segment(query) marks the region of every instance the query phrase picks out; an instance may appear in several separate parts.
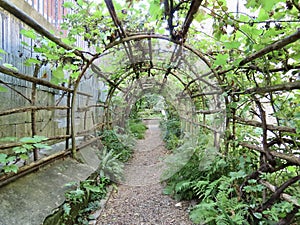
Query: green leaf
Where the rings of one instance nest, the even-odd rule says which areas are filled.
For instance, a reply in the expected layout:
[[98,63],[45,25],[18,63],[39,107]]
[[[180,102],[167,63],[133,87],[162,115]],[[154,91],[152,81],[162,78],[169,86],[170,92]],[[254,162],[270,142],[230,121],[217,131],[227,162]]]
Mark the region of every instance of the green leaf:
[[256,218],[261,219],[262,218],[262,214],[260,213],[253,213],[253,214]]
[[19,146],[18,147],[14,147],[13,150],[14,152],[18,154],[19,153],[25,153],[29,150],[23,147]]
[[0,163],[6,163],[7,154],[0,153]]
[[74,44],[75,41],[72,39],[72,40],[68,38],[62,38],[62,40],[65,44],[70,45]]
[[30,46],[27,42],[23,41],[21,41],[21,44],[27,47],[31,47]]
[[241,43],[236,41],[231,41],[233,42],[224,42],[224,46],[227,48],[232,49],[236,49],[240,47]]
[[15,137],[2,137],[4,138],[0,138],[0,142],[14,142],[18,139]]
[[38,60],[34,58],[30,58],[28,59],[23,63],[27,66],[31,66],[33,64],[38,64],[42,63]]
[[276,4],[277,3],[281,1],[282,0],[261,0],[262,7],[267,11],[270,11]]
[[63,204],[63,209],[65,213],[63,214],[70,215],[71,208],[69,204],[68,203],[64,203],[66,204]]
[[234,62],[233,60],[233,65],[235,66],[239,66],[239,65],[242,60],[242,58],[240,58],[236,59]]
[[20,142],[25,143],[35,143],[37,142],[33,139],[35,138],[29,137],[24,137],[20,139]]
[[40,136],[36,135],[33,137],[24,137],[20,139],[20,142],[25,143],[36,143],[47,140],[48,138],[44,136]]
[[0,92],[8,92],[8,89],[0,85]]
[[114,2],[114,6],[116,11],[118,11],[122,10],[123,6],[122,8],[122,5],[117,2]]
[[83,0],[78,0],[76,1],[79,6],[83,6],[84,3]]
[[70,77],[71,75],[71,78],[77,79],[80,74],[80,71],[76,71],[76,72],[71,73]]
[[33,145],[31,144],[25,144],[22,146],[28,150],[30,150],[34,149]]
[[97,46],[96,47],[96,52],[99,53],[103,51],[103,49],[101,47]]
[[202,13],[198,12],[195,17],[195,19],[197,22],[201,22],[204,18],[205,20],[205,14],[201,12]]
[[26,37],[30,38],[34,40],[38,37],[36,35],[34,31],[35,30],[26,30],[24,29],[19,32]]
[[19,70],[11,64],[5,63],[4,62],[3,66],[9,69],[17,71]]
[[7,173],[12,172],[17,173],[18,169],[18,166],[14,165],[10,165],[8,166],[4,166],[4,172]]
[[288,166],[287,169],[289,172],[296,172],[296,168],[293,166]]
[[83,186],[86,190],[90,190],[88,191],[99,193],[104,191],[100,188],[100,187],[88,184],[84,184]]
[[154,0],[150,2],[150,4],[149,13],[152,18],[152,19],[156,20],[159,16],[160,15],[161,15],[160,1],[158,0]]
[[59,81],[62,81],[64,78],[64,73],[63,68],[62,66],[58,66],[56,69],[52,70],[52,73],[53,77]]
[[19,158],[23,160],[26,160],[30,157],[26,154],[21,154],[20,153]]
[[0,54],[6,54],[7,52],[0,48]]
[[268,19],[269,18],[269,14],[262,8],[261,7],[257,20],[260,21],[264,21]]
[[36,142],[39,142],[48,140],[48,138],[44,136],[34,135],[34,137],[33,137]]
[[69,2],[64,2],[63,5],[64,8],[72,8],[70,9],[74,8],[75,4],[72,2],[71,2],[67,1]]
[[241,170],[237,172],[231,172],[229,173],[230,177],[234,180],[235,179],[244,178],[246,175],[244,171],[242,170]]
[[221,65],[225,65],[227,62],[228,57],[229,59],[229,54],[219,54],[216,56],[216,60],[214,61],[214,65],[216,66]]
[[50,53],[46,53],[46,49],[44,48],[40,48],[38,52],[43,53],[44,53],[45,56],[50,60],[59,60],[60,59],[59,55]]
[[16,160],[16,156],[9,156],[6,160],[7,163],[10,163]]

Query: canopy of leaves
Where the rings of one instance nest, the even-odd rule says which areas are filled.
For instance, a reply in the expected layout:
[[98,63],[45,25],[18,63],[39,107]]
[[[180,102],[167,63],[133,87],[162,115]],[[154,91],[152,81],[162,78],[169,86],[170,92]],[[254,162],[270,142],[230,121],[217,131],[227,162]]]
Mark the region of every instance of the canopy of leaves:
[[[300,115],[299,46],[300,32],[299,28],[300,2],[296,0],[254,0],[238,1],[233,8],[229,1],[196,0],[188,1],[183,0],[119,1],[108,0],[95,2],[84,0],[64,2],[64,6],[73,13],[67,13],[61,26],[65,34],[63,39],[46,38],[31,30],[21,33],[36,42],[34,50],[42,55],[39,60],[27,59],[28,64],[50,63],[52,72],[52,82],[58,84],[66,82],[73,83],[75,92],[82,77],[90,69],[109,86],[107,101],[107,119],[124,119],[124,114],[129,113],[124,103],[133,104],[144,94],[150,92],[161,94],[175,105],[181,120],[193,120],[201,132],[214,140],[219,150],[215,158],[206,159],[203,154],[207,149],[197,148],[189,164],[170,179],[171,188],[167,191],[177,196],[185,196],[196,197],[203,202],[194,209],[191,216],[197,223],[220,224],[254,224],[289,224],[296,214],[295,220],[299,220],[299,177]],[[112,133],[107,133],[108,143],[116,145],[111,148],[123,148]],[[12,74],[19,70],[13,65],[4,62],[3,66]],[[9,165],[14,160],[2,155],[1,160]],[[85,42],[87,49],[76,45],[78,40]],[[123,156],[124,161],[129,158],[127,148]],[[200,163],[205,161],[210,161],[204,165]],[[6,168],[14,172],[14,168]]]

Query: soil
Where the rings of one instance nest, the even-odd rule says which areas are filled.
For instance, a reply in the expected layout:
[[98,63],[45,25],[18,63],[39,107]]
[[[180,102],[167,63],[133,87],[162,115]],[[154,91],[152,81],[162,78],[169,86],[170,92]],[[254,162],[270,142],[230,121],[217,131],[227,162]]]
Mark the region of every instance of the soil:
[[164,146],[162,139],[158,120],[146,120],[145,122],[148,128],[145,135],[145,139],[139,140],[136,145],[134,154],[131,160],[125,166],[124,171],[125,181],[118,185],[117,191],[113,191],[97,221],[97,225],[182,225],[189,225],[193,224],[189,219],[188,213],[190,206],[190,202],[178,202],[167,195],[163,195],[163,186],[160,181],[160,178],[164,168],[162,160],[168,153]]

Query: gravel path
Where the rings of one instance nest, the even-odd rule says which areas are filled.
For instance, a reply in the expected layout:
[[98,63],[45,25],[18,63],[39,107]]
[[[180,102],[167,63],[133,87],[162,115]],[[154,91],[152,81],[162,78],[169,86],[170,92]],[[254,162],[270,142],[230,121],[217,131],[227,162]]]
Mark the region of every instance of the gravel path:
[[189,225],[193,224],[188,217],[189,202],[178,202],[166,195],[162,194],[163,187],[159,182],[164,166],[161,161],[166,155],[168,151],[164,148],[164,144],[161,137],[158,120],[148,120],[146,123],[148,127],[144,140],[139,140],[135,148],[135,153],[129,163],[125,165],[125,179],[124,183],[118,185],[117,192],[112,193],[104,209],[98,219],[97,225]]

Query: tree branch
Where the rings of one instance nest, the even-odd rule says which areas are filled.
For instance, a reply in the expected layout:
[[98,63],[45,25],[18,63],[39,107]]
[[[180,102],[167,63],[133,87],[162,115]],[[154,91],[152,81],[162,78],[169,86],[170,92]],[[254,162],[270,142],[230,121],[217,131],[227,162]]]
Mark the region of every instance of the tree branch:
[[272,195],[262,206],[257,209],[257,211],[261,212],[268,208],[270,208],[275,202],[282,194],[282,193],[286,188],[295,183],[299,181],[300,179],[300,175],[299,175],[292,178],[284,183],[278,188],[276,188],[274,193]]
[[69,108],[66,106],[27,106],[29,107],[17,108],[8,110],[0,112],[0,116],[10,115],[11,114],[25,112],[31,111],[44,110],[65,110]]
[[[300,205],[296,199],[289,195],[284,193],[282,193],[281,192],[280,197],[288,202],[293,203],[295,205],[300,207]],[[259,180],[259,182],[273,192],[276,192],[277,187],[264,180]]]
[[[284,126],[278,126],[267,124],[267,129],[273,131],[287,132],[292,133],[296,133],[296,130],[297,129]],[[247,120],[243,118],[236,116],[233,118],[238,121],[236,122],[243,124],[256,127],[262,127],[262,123],[259,122],[254,120]]]
[[[277,157],[281,159],[283,159],[293,164],[294,165],[296,165],[300,166],[300,158],[295,156],[296,155],[290,154],[286,154],[279,152],[274,151],[270,151],[270,154],[275,157]],[[255,145],[245,142],[239,142],[239,146],[240,145],[247,148],[258,151],[262,153],[265,153],[265,151],[261,148]]]
[[280,91],[289,91],[297,89],[300,89],[300,81],[294,81],[296,82],[291,82],[275,85],[272,86],[258,87],[247,89],[245,91],[235,92],[232,94],[260,94],[273,92]]
[[293,5],[297,8],[298,11],[300,11],[300,6],[298,2],[296,0],[292,0]]
[[272,51],[280,49],[287,45],[296,41],[299,39],[300,39],[300,29],[298,29],[295,33],[282,39],[277,41],[270,45],[250,55],[243,60],[239,63],[239,66],[242,66],[254,60],[255,59],[259,58],[268,53]]
[[300,207],[300,206],[295,206],[293,210],[287,214],[287,216],[279,221],[276,225],[288,225],[292,223],[296,213],[299,211]]
[[52,83],[45,80],[22,74],[14,70],[6,68],[6,67],[0,65],[0,72],[5,74],[11,76],[28,81],[34,83],[42,85],[48,87],[56,89],[61,90],[68,92],[73,92],[73,90],[65,87],[53,84]]
[[31,103],[31,99],[28,98],[23,94],[19,91],[9,85],[5,82],[1,80],[0,79],[0,83],[4,85],[10,89],[17,93],[25,99],[30,103]]
[[183,39],[185,39],[190,26],[194,18],[194,15],[197,13],[200,6],[203,0],[192,0],[190,7],[190,8],[184,22],[182,27],[182,31],[181,34]]
[[[300,69],[300,65],[287,65],[281,68],[279,68],[269,69],[268,72],[271,73],[279,72],[284,71],[288,71],[292,69]],[[263,73],[266,71],[263,69],[258,67],[257,65],[252,64],[247,67],[242,67],[242,69],[251,70],[255,70]]]

